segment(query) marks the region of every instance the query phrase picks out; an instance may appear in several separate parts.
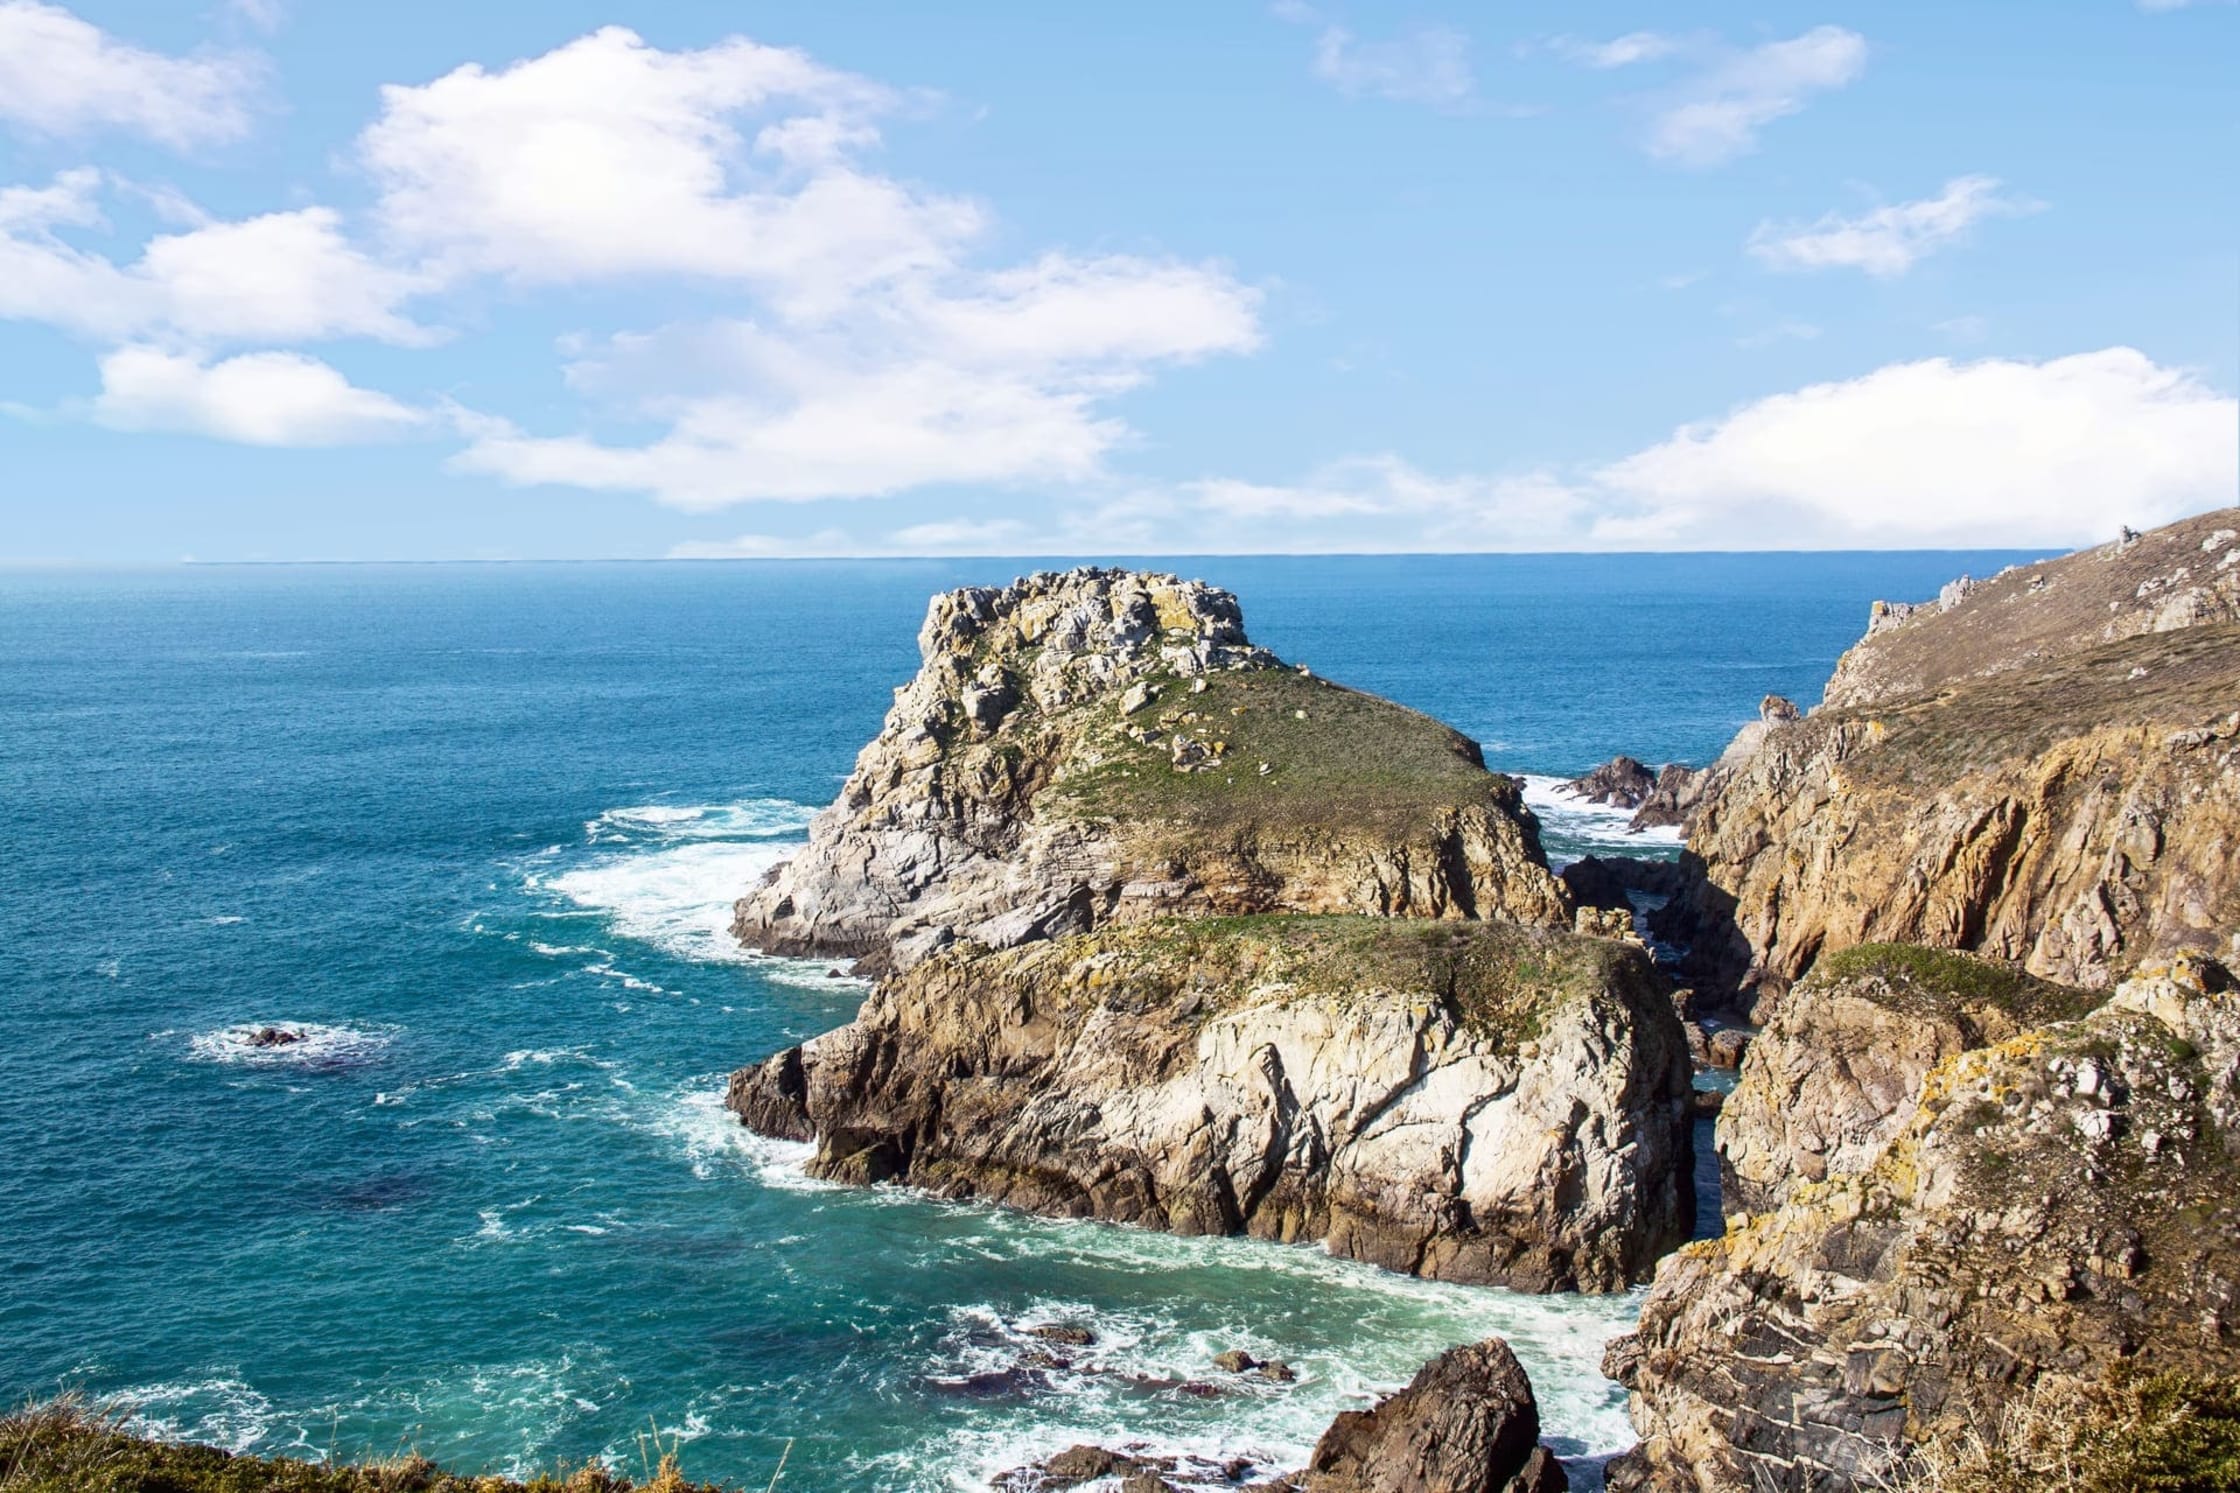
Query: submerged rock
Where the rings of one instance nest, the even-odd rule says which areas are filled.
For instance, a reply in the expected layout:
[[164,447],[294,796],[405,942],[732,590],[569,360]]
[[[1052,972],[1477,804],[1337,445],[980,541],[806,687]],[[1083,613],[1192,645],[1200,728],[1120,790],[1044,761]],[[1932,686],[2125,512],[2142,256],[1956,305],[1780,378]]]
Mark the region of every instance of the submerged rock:
[[1289,669],[1246,639],[1235,598],[1195,581],[1102,568],[1032,576],[1004,588],[968,588],[935,598],[919,638],[923,662],[833,804],[813,821],[806,846],[739,902],[733,932],[748,945],[772,953],[858,956],[870,973],[906,966],[958,940],[998,948],[1167,913],[1346,912],[1437,918],[1497,917],[1568,927],[1571,905],[1548,868],[1516,782],[1485,770],[1476,744],[1425,716]]
[[1505,1342],[1493,1337],[1479,1344],[1449,1350],[1423,1369],[1408,1386],[1366,1411],[1341,1413],[1318,1441],[1306,1470],[1294,1483],[1301,1493],[1560,1493],[1569,1486],[1560,1464],[1540,1441],[1537,1404],[1524,1372]]
[[1241,1232],[1278,1240],[1322,1240],[1335,1253],[1418,1274],[1537,1290],[1618,1290],[1638,1281],[1692,1229],[1690,1081],[1685,1041],[1660,981],[1638,946],[1500,924],[1296,916],[1146,923],[1001,951],[951,949],[881,983],[854,1023],[734,1075],[728,1105],[757,1131],[816,1143],[815,1175],[861,1182],[897,1181],[1062,1216],[1094,1216],[1193,1234]]

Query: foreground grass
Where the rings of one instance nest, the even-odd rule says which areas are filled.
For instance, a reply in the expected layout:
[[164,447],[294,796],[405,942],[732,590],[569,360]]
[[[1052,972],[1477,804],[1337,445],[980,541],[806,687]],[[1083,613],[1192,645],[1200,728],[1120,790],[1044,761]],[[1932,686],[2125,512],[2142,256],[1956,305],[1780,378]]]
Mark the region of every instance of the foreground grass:
[[635,1484],[596,1464],[522,1481],[494,1476],[459,1476],[416,1454],[350,1463],[310,1462],[290,1458],[237,1455],[213,1447],[156,1442],[129,1430],[129,1414],[67,1398],[21,1410],[0,1420],[0,1493],[723,1493],[715,1485],[686,1482],[673,1453],[663,1453],[645,1481]]
[[1923,1447],[1920,1474],[1904,1486],[1904,1493],[2240,1493],[2240,1377],[2163,1374],[2117,1376],[2100,1385],[2048,1379],[2010,1402],[1994,1437],[1970,1436],[1957,1443]]

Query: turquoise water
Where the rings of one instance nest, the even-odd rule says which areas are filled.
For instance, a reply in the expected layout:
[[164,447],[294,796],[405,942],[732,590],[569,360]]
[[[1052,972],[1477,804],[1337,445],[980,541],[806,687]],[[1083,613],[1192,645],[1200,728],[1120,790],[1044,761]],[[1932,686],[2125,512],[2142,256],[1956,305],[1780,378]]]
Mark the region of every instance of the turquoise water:
[[[1295,1463],[1332,1412],[1400,1382],[1438,1348],[1499,1330],[1518,1344],[1562,1449],[1593,1455],[1628,1441],[1620,1399],[1594,1368],[1630,1301],[1524,1297],[1399,1279],[1294,1248],[1158,1236],[807,1183],[799,1152],[728,1125],[716,1102],[727,1070],[848,1019],[861,989],[818,964],[749,960],[720,936],[728,901],[795,841],[915,664],[913,636],[931,590],[1035,568],[1015,561],[711,566],[293,567],[0,575],[0,1394],[122,1393],[162,1430],[245,1449],[386,1453],[408,1445],[466,1469],[510,1470],[600,1454],[635,1469],[641,1430],[681,1439],[688,1471],[763,1486],[790,1441],[787,1488],[905,1490],[983,1487],[988,1473],[1082,1439],[1135,1440]],[[1710,756],[1769,690],[1810,698],[1878,595],[1917,597],[2014,556],[1208,560],[1179,566],[1239,591],[1254,638],[1324,673],[1431,710],[1481,739],[1497,767],[1569,774],[1621,748],[1652,760]],[[1203,1398],[1176,1388],[1233,1345],[1289,1360],[1301,1381]],[[1073,1369],[1016,1376],[1026,1326],[1088,1324],[1102,1339]],[[1617,832],[1555,804],[1550,848],[1572,855]],[[313,1042],[261,1052],[241,1039],[261,1023],[310,1027]]]

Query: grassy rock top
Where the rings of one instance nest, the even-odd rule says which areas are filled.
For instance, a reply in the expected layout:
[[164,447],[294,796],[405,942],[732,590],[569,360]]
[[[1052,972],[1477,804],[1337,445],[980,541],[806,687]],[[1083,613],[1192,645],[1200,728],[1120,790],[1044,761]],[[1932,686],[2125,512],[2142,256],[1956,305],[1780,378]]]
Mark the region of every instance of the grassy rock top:
[[1916,605],[1877,603],[1867,636],[1841,659],[1823,697],[1826,706],[1841,707],[1933,693],[2132,637],[2240,620],[2240,509],[2226,507],[2105,545],[2006,571],[1983,581],[1955,580],[1936,601]]
[[1238,917],[1162,918],[992,953],[968,946],[944,952],[912,973],[918,978],[943,979],[965,974],[987,985],[1032,991],[1042,1015],[1055,1014],[1052,1008],[1106,1006],[1193,1023],[1250,1004],[1308,998],[1448,1006],[1464,1029],[1512,1047],[1540,1036],[1552,1015],[1567,1006],[1618,993],[1653,1002],[1658,998],[1647,956],[1635,945],[1504,923],[1334,915],[1277,914]]
[[1928,1016],[1959,1015],[1986,1008],[2004,1015],[2019,1029],[2084,1016],[2105,997],[2034,977],[2006,963],[1971,954],[1915,944],[1871,943],[1851,947],[1823,957],[1799,995],[1799,1006],[1809,1006],[1809,992],[1837,984],[1900,1013]]

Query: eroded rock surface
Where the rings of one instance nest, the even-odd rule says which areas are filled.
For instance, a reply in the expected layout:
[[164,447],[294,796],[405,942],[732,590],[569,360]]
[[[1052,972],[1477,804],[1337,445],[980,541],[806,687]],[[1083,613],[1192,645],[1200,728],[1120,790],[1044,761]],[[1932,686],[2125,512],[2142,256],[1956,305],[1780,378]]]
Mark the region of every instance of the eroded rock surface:
[[1560,1464],[1540,1441],[1537,1404],[1526,1375],[1505,1342],[1494,1337],[1478,1344],[1452,1349],[1421,1370],[1409,1385],[1366,1411],[1341,1413],[1316,1444],[1308,1469],[1293,1483],[1303,1493],[1562,1493],[1569,1485]]
[[1476,744],[1425,716],[1287,668],[1246,639],[1235,598],[1198,582],[1113,569],[1034,575],[1004,588],[969,588],[935,597],[919,639],[923,661],[833,803],[811,825],[808,845],[737,905],[736,936],[765,952],[858,956],[873,970],[907,965],[959,939],[994,948],[1166,913],[1347,912],[1438,918],[1500,917],[1561,928],[1572,917],[1513,779],[1487,772]]
[[1690,1235],[1689,1063],[1679,1023],[1644,953],[1633,945],[1502,924],[1281,916],[1136,924],[1000,951],[953,948],[882,982],[855,1022],[735,1075],[728,1103],[756,1131],[817,1142],[817,1175],[866,1182],[891,1180],[1064,1216],[1093,1216],[1178,1231],[1324,1242],[1334,1252],[1410,1273],[1538,1290],[1614,1290],[1647,1278],[1659,1254]]
[[1794,1187],[1782,1207],[1732,1222],[1724,1237],[1687,1246],[1661,1266],[1636,1333],[1611,1345],[1604,1370],[1627,1385],[1642,1445],[1611,1469],[1614,1489],[1790,1489],[1832,1493],[1888,1486],[1908,1474],[1919,1444],[1974,1435],[1997,1439],[2009,1399],[2040,1379],[2096,1380],[2118,1361],[2198,1375],[2240,1372],[2240,995],[2219,965],[2191,957],[2139,971],[2098,1011],[1950,1057],[1928,1072],[1905,1124],[1864,1170]]
[[2030,977],[1974,956],[1913,946],[1863,945],[1826,958],[1747,1047],[1736,1086],[1721,1108],[1718,1134],[1724,1206],[1729,1213],[1763,1212],[1782,1203],[1798,1185],[1865,1170],[1912,1118],[1923,1080],[1936,1065],[1963,1052],[2013,1038],[2027,1030],[2085,1014],[2100,998]]

